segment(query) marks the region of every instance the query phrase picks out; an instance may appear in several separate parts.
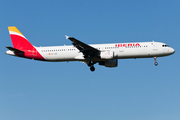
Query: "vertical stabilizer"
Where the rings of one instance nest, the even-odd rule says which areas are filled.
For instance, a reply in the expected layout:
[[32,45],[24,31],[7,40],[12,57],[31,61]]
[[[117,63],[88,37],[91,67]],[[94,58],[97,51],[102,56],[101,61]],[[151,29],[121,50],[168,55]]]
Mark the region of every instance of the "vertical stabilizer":
[[12,41],[13,47],[20,50],[24,51],[25,50],[32,50],[34,47],[25,37],[15,26],[10,26],[9,28],[8,26],[10,36]]
[[6,52],[6,54],[20,56],[18,57],[23,57],[31,59],[42,60],[44,61],[45,59],[43,57],[37,50],[25,37],[15,26],[10,26],[9,28],[8,26],[10,36],[12,41],[13,47],[14,48],[10,47],[6,47],[11,51]]

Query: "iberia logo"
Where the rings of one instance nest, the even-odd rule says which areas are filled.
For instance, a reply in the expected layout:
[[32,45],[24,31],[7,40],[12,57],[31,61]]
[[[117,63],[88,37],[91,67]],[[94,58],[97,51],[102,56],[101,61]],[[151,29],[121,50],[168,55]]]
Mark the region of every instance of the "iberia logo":
[[123,44],[115,44],[115,47],[129,47],[136,46],[140,46],[140,44],[138,43],[127,43]]

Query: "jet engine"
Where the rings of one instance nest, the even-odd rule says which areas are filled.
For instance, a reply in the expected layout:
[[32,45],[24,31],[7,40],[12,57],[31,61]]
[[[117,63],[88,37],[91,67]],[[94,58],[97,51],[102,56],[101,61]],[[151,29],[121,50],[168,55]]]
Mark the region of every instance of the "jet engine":
[[99,65],[102,65],[106,67],[117,67],[118,63],[118,60],[116,59],[112,59],[114,60],[103,61],[99,62]]
[[114,57],[114,52],[110,51],[105,51],[107,52],[101,52],[100,55],[101,59],[113,59]]

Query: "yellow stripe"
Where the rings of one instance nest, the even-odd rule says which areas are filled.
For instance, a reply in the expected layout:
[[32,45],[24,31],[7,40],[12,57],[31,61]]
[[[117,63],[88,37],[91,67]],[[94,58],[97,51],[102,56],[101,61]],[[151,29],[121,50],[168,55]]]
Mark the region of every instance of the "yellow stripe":
[[17,32],[18,33],[22,35],[24,35],[14,26],[10,26],[12,27],[8,27],[9,31]]

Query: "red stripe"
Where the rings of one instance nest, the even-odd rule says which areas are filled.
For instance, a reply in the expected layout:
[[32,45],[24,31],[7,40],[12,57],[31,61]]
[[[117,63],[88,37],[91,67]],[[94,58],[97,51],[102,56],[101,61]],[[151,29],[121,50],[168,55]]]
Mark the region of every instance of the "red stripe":
[[[12,44],[13,42],[13,47],[20,50],[25,52],[24,57],[26,58],[38,60],[42,60],[45,61],[45,60],[42,56],[36,49],[28,40],[23,37],[16,35],[11,34],[10,37],[11,35]],[[20,57],[22,57],[21,55]]]
[[33,50],[29,50],[25,51],[25,57],[28,58],[32,59],[45,61],[45,60],[39,52],[34,48]]
[[29,50],[33,49],[33,45],[26,39],[20,36],[11,34],[10,37],[11,35],[12,44],[13,42],[13,47],[17,49],[22,50],[22,51],[25,50],[29,49]]

